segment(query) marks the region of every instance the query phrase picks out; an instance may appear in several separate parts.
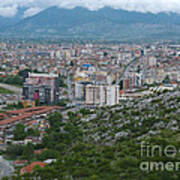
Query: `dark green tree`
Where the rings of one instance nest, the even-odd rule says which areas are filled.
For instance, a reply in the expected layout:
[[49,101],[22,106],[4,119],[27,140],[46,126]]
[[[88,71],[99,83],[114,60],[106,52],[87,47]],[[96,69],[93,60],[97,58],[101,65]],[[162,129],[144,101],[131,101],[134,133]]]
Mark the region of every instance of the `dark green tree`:
[[13,133],[14,135],[14,139],[17,140],[24,140],[25,136],[26,138],[25,125],[23,124],[17,124],[15,128]]

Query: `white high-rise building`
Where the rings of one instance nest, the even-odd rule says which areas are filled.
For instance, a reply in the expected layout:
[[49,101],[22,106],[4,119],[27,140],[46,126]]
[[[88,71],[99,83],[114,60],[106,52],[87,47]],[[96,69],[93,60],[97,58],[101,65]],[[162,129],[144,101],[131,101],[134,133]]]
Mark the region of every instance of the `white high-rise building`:
[[97,105],[103,106],[101,105],[105,104],[104,90],[103,86],[97,85],[87,85],[86,88],[86,104],[91,105],[95,105],[99,106]]
[[140,73],[135,73],[135,86],[137,87],[141,87],[143,83],[143,75]]
[[84,96],[84,85],[82,83],[76,82],[75,85],[75,98],[82,99]]
[[60,59],[62,54],[61,55],[61,51],[59,49],[58,52],[57,50],[55,54],[56,56],[56,57]]
[[111,106],[115,105],[119,103],[119,86],[115,85],[114,86],[110,85],[112,86],[107,86],[106,89],[106,95],[105,93],[106,97],[106,105]]
[[151,67],[156,66],[157,62],[157,59],[155,57],[151,56],[150,58],[149,56],[149,66]]
[[109,86],[103,85],[87,85],[86,88],[86,98],[85,96],[86,101],[86,105],[103,106],[111,106],[115,105],[119,103],[119,86],[115,85],[107,85]]
[[55,51],[51,51],[50,53],[50,57],[53,58],[55,57]]

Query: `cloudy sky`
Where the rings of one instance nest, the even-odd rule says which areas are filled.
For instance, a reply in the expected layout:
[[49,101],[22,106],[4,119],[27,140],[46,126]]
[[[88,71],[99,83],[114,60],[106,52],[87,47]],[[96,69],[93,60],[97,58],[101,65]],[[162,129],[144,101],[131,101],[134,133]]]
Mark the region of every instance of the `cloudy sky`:
[[12,17],[15,16],[18,11],[18,8],[23,8],[21,7],[27,8],[27,9],[24,14],[24,18],[25,17],[31,16],[49,7],[54,6],[62,7],[67,8],[73,8],[77,6],[80,6],[85,7],[91,10],[96,10],[105,6],[109,6],[114,8],[127,10],[131,11],[148,12],[156,13],[161,12],[173,12],[180,13],[180,0],[0,0],[0,16],[8,17]]

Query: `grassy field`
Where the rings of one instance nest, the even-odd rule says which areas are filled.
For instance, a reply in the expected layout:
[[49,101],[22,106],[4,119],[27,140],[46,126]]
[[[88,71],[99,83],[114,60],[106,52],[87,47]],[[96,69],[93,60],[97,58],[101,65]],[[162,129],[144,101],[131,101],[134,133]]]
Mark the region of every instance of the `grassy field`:
[[1,87],[0,88],[0,94],[13,94],[14,92]]

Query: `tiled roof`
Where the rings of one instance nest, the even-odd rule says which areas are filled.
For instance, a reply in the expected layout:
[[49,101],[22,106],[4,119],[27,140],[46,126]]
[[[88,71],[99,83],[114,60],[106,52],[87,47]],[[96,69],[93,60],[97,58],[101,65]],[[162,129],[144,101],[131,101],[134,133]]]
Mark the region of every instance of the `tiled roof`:
[[31,113],[27,113],[21,116],[18,116],[10,118],[0,121],[0,125],[7,125],[13,123],[17,121],[22,120],[24,119],[32,116]]
[[33,120],[28,122],[25,124],[28,126],[34,125],[32,124],[37,124],[39,122],[37,120]]
[[21,169],[20,174],[23,175],[25,173],[30,173],[34,171],[32,170],[36,167],[34,166],[40,166],[42,169],[46,164],[47,166],[47,164],[43,162],[37,161],[38,162],[34,162],[27,166]]
[[38,111],[43,109],[47,107],[45,106],[41,106],[39,107],[25,108],[23,109],[11,111],[8,111],[7,114],[22,114],[28,112]]
[[2,113],[0,113],[0,119],[5,119],[3,118],[7,117],[7,115]]
[[0,126],[5,125],[7,125],[15,122],[18,121],[28,118],[30,118],[34,115],[38,115],[49,112],[55,109],[63,110],[62,109],[62,108],[58,106],[40,106],[42,107],[38,107],[30,108],[22,109],[15,111],[9,111],[8,114],[21,114],[21,115],[14,117],[10,117],[12,118],[5,119],[1,121],[0,122]]

